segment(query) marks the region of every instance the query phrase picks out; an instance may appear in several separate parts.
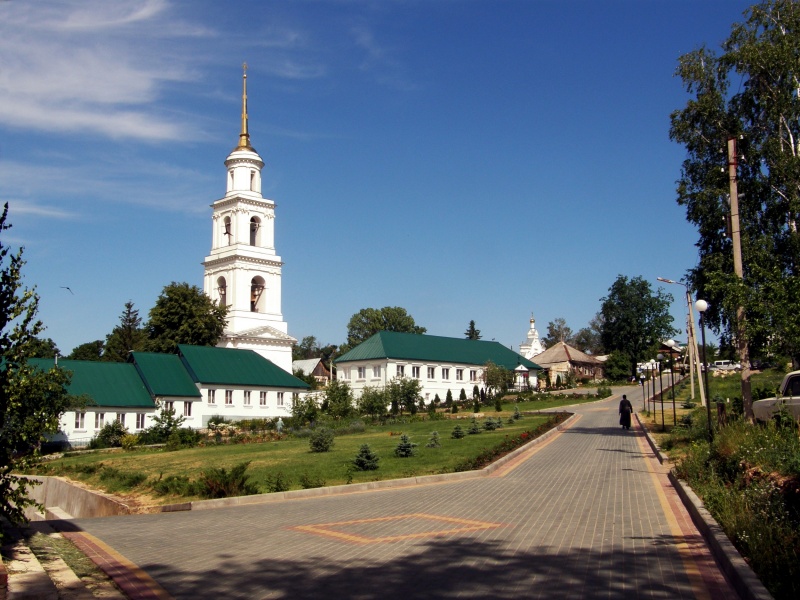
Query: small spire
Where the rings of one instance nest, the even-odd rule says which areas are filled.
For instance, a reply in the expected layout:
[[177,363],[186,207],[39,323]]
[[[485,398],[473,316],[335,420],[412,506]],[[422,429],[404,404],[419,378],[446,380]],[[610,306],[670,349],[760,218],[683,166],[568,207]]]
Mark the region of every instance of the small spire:
[[239,136],[239,142],[237,149],[252,149],[250,142],[248,128],[247,99],[247,65],[246,61],[243,65],[243,83],[242,104],[241,127],[241,132]]

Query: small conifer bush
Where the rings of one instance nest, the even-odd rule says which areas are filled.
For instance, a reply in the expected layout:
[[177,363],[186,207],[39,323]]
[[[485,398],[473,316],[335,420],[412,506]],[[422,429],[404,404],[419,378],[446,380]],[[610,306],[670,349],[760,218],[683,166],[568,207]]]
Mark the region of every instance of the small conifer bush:
[[395,456],[402,458],[412,457],[415,453],[416,443],[411,442],[407,434],[402,434],[400,437],[400,441],[394,451]]
[[490,417],[485,420],[483,425],[484,429],[488,431],[495,431],[498,427],[502,427],[502,423],[497,421]]
[[441,446],[440,437],[438,431],[432,431],[429,439],[425,447],[432,448],[437,448]]
[[309,444],[312,452],[328,452],[334,444],[334,433],[330,429],[324,428],[319,428],[312,432],[309,438]]
[[357,470],[363,471],[376,470],[378,469],[379,457],[370,448],[368,444],[363,444],[352,462],[353,467]]
[[460,425],[456,425],[453,430],[451,434],[451,438],[456,439],[460,439],[465,437],[465,433],[464,432]]
[[478,434],[482,431],[480,426],[478,423],[477,419],[473,418],[471,424],[471,425],[468,431],[469,434]]
[[476,398],[473,403],[473,413],[479,413],[481,410],[480,403],[480,399]]
[[514,413],[513,414],[513,418],[514,420],[518,420],[521,419],[522,416],[518,406],[515,405]]

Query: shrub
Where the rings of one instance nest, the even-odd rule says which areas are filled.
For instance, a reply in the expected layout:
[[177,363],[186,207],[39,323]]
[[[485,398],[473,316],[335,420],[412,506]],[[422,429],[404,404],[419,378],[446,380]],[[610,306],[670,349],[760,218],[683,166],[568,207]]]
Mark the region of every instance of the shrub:
[[454,403],[452,404],[451,413],[453,414],[458,413],[458,405]]
[[459,395],[459,399],[461,402],[465,402],[467,400],[467,396],[464,388],[461,388],[460,394]]
[[473,413],[477,413],[481,412],[480,402],[479,398],[476,398],[473,403]]
[[403,458],[412,457],[415,453],[416,443],[411,442],[407,434],[402,434],[400,437],[400,441],[394,450],[395,457]]
[[188,477],[180,475],[171,475],[162,479],[161,476],[151,486],[157,495],[197,496],[201,494],[201,488],[198,482],[191,481]]
[[446,407],[451,407],[453,403],[453,398],[452,393],[450,389],[448,389],[446,394],[446,398],[445,403]]
[[522,416],[518,406],[516,404],[512,418],[515,420],[518,420],[522,418]]
[[477,419],[473,418],[469,429],[467,433],[472,434],[478,434],[482,431],[480,426],[478,423]]
[[195,446],[200,440],[200,433],[194,429],[186,427],[188,428],[180,428],[173,431],[168,438],[166,444],[165,449],[169,451],[177,450],[183,448],[187,448]]
[[120,443],[122,448],[127,451],[131,451],[137,447],[139,443],[139,436],[135,434],[125,434],[121,439]]
[[266,477],[266,488],[268,493],[288,491],[291,486],[291,480],[280,471]]
[[147,475],[138,471],[127,472],[121,471],[115,467],[105,466],[97,472],[99,479],[109,487],[111,491],[122,489],[130,489],[137,486],[142,483],[147,479]]
[[330,429],[322,427],[313,431],[309,438],[309,444],[312,452],[328,452],[334,444],[334,433]]
[[320,477],[318,475],[312,478],[308,473],[304,472],[299,476],[299,483],[303,489],[307,489],[323,487],[326,485],[326,481]]
[[484,429],[488,431],[495,431],[498,427],[502,427],[502,421],[494,419],[490,417],[485,420],[483,425]]
[[438,431],[432,431],[429,439],[425,447],[432,448],[437,448],[441,446],[440,437]]
[[464,432],[460,425],[456,425],[453,430],[451,434],[451,438],[456,439],[460,439],[465,437],[465,433]]
[[596,394],[598,398],[605,398],[610,397],[613,393],[609,386],[598,386]]
[[365,471],[374,470],[378,469],[379,458],[370,448],[368,444],[362,444],[359,451],[352,461],[352,465],[356,470]]
[[229,471],[224,468],[213,468],[205,470],[201,475],[200,484],[200,495],[209,498],[221,498],[256,494],[260,492],[245,473],[251,461],[245,461],[234,466]]
[[502,399],[501,395],[498,394],[495,398],[494,403],[496,413],[497,412],[502,412],[503,408]]
[[128,432],[124,425],[118,421],[114,420],[104,425],[98,433],[90,441],[89,448],[94,449],[120,447],[122,438]]

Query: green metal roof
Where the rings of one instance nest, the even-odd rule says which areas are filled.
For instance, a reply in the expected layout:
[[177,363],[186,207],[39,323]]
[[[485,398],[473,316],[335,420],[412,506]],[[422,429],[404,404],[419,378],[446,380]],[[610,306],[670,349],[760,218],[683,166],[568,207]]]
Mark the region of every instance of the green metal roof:
[[132,352],[130,356],[133,363],[139,372],[145,384],[152,395],[162,397],[201,397],[200,392],[186,369],[182,360],[177,355],[145,352]]
[[197,346],[178,344],[179,354],[190,375],[194,381],[206,384],[235,385],[246,385],[268,387],[309,389],[310,385],[295,377],[252,350]]
[[[72,379],[67,392],[72,396],[88,395],[98,407],[121,408],[154,408],[154,402],[133,364],[61,359],[58,363],[58,367],[72,372]],[[29,363],[43,370],[48,370],[54,366],[54,359],[29,359]]]
[[412,360],[458,364],[483,365],[490,361],[511,371],[521,364],[529,369],[542,370],[540,366],[507,348],[498,342],[395,332],[383,331],[374,335],[359,345],[335,360],[335,363],[389,358],[403,360]]

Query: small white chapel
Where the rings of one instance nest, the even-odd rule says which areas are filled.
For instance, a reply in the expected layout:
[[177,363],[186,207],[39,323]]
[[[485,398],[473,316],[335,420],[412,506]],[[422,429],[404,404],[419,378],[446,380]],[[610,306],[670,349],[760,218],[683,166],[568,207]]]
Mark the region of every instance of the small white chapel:
[[218,347],[251,349],[291,374],[291,347],[297,340],[288,334],[288,328],[281,311],[281,293],[282,261],[275,248],[275,202],[263,197],[261,191],[261,172],[265,164],[251,144],[248,128],[247,95],[247,73],[244,65],[241,128],[238,144],[226,159],[226,195],[212,204],[212,245],[210,253],[204,260],[204,291],[212,300],[229,307],[228,322]]

